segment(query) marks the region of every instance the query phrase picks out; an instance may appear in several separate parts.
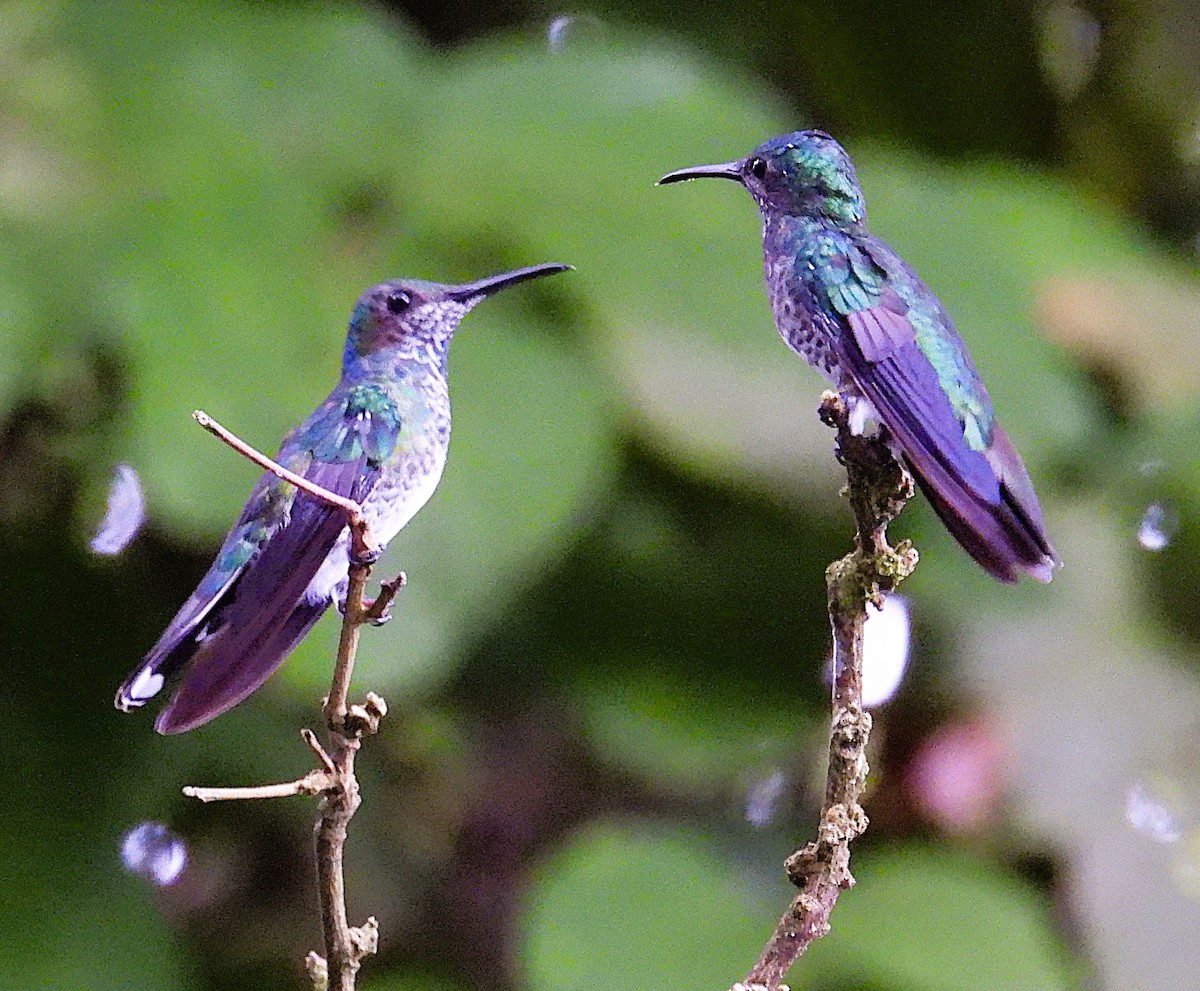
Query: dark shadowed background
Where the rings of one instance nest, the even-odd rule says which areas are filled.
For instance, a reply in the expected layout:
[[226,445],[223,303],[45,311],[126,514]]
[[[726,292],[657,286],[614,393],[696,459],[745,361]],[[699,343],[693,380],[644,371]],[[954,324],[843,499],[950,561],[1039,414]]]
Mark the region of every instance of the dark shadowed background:
[[[1189,987],[1200,969],[1200,819],[1197,640],[1200,635],[1200,364],[1200,9],[1190,3],[945,0],[916,4],[601,0],[572,10],[519,0],[378,6],[244,3],[104,4],[68,0],[0,7],[0,630],[7,736],[0,829],[0,983],[7,988],[299,988],[304,952],[319,945],[307,800],[203,807],[180,796],[183,784],[248,784],[300,776],[310,764],[297,730],[317,723],[337,629],[328,617],[269,686],[229,715],[181,739],[155,736],[150,713],[118,714],[111,694],[193,587],[257,473],[190,421],[197,406],[268,450],[334,383],[349,308],[364,286],[402,274],[453,282],[539,261],[570,261],[578,271],[507,294],[468,317],[450,356],[455,436],[441,490],[390,548],[383,569],[410,575],[390,626],[366,632],[355,685],[384,694],[393,712],[360,761],[365,801],[347,848],[351,917],[379,916],[382,952],[362,973],[366,991],[721,990],[745,973],[791,895],[779,865],[814,830],[827,731],[823,570],[852,537],[829,432],[815,418],[821,382],[777,340],[760,283],[758,216],[731,183],[654,188],[666,170],[741,156],[765,138],[806,125],[831,130],[855,157],[874,225],[923,275],[955,316],[1038,487],[1064,566],[1052,586],[1001,587],[975,568],[916,499],[893,530],[918,542],[923,563],[903,589],[912,631],[910,664],[897,692],[876,709],[868,832],[830,935],[793,969],[792,988],[903,991]],[[122,836],[146,821],[162,823],[185,843],[189,863],[175,884],[159,888],[121,866]],[[141,477],[149,520],[123,552],[105,558],[90,551],[118,463]]]

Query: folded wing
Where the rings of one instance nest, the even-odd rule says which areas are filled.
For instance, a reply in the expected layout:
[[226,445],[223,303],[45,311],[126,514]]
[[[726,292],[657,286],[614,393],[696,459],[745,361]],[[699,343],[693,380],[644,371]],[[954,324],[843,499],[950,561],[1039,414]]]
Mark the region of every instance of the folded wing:
[[[116,705],[123,710],[141,706],[159,692],[167,680],[182,673],[170,702],[157,719],[156,728],[163,733],[182,733],[220,715],[250,695],[274,672],[330,604],[333,588],[313,588],[313,581],[346,529],[345,514],[267,473],[260,480],[237,524],[227,537],[213,565],[155,645],[117,692]],[[385,397],[360,388],[333,394],[306,425],[287,439],[279,461],[321,488],[362,503],[373,489],[380,474],[380,461],[395,449],[401,422]]]
[[[984,569],[1001,581],[1012,582],[1025,572],[1042,581],[1050,581],[1056,558],[1046,536],[1041,511],[1025,467],[1006,435],[992,420],[986,393],[965,356],[958,370],[970,378],[972,406],[955,405],[932,360],[920,344],[910,309],[888,282],[888,274],[864,251],[834,271],[854,287],[830,295],[842,332],[829,335],[837,343],[842,369],[861,395],[873,404],[882,422],[897,443],[918,484],[951,534]],[[939,311],[935,316],[942,339],[936,344],[963,347],[947,317]],[[903,265],[888,251],[887,261]]]

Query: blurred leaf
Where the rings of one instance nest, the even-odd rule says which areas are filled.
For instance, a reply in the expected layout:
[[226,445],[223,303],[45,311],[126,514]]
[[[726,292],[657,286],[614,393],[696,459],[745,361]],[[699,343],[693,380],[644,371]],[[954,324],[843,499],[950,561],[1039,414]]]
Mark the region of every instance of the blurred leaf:
[[1200,339],[1200,284],[1160,273],[1150,277],[1120,279],[1072,278],[1051,279],[1039,289],[1038,315],[1050,339],[1077,352],[1091,364],[1117,374],[1137,408],[1174,407],[1194,400],[1200,392],[1200,373],[1193,362],[1179,360],[1179,355],[1189,352]]
[[[367,280],[415,272],[417,261],[402,243],[397,271],[389,188],[395,168],[403,168],[406,127],[422,77],[424,54],[395,28],[357,6],[337,9],[218,5],[199,18],[186,6],[86,5],[73,26],[77,46],[97,77],[111,146],[102,149],[115,195],[93,217],[101,299],[122,331],[135,374],[129,459],[143,473],[154,515],[213,537],[234,518],[256,473],[249,466],[235,467],[226,450],[197,434],[188,414],[202,406],[252,443],[273,452],[282,434],[310,411],[336,381],[347,313]],[[356,239],[355,198],[378,196],[381,228],[364,247]]]
[[[144,884],[130,877],[117,877],[71,905],[71,922],[57,930],[52,951],[40,955],[41,966],[30,967],[31,954],[12,967],[12,986],[55,988],[82,988],[119,991],[134,986],[184,989],[198,986],[198,980],[188,974],[176,942],[177,937],[148,900]],[[60,876],[57,891],[69,890],[80,875]],[[115,863],[117,846],[114,839],[112,854]],[[50,918],[55,915],[55,906],[50,906]]]
[[658,788],[664,787],[686,793],[710,793],[739,783],[749,769],[765,767],[782,756],[794,761],[791,749],[797,737],[803,736],[796,705],[771,707],[760,697],[738,691],[734,682],[715,692],[711,682],[673,677],[657,659],[648,656],[643,664],[597,665],[576,684],[576,704],[582,707],[587,735],[598,753],[624,770],[633,771]]
[[670,836],[644,827],[598,826],[580,835],[543,867],[528,896],[522,921],[521,962],[530,991],[573,991],[579,989],[644,987],[669,974],[670,987],[683,991],[729,986],[742,975],[757,954],[774,910],[758,902],[746,881],[726,863],[713,855],[699,838],[673,830]]
[[26,272],[20,271],[21,261],[15,241],[7,232],[0,232],[0,250],[4,251],[7,262],[0,270],[0,383],[0,414],[7,413],[22,396],[22,391],[28,388],[27,375],[30,368],[35,366],[42,348],[43,329],[37,319],[37,307],[32,289],[33,281]]
[[[1194,643],[1200,639],[1200,464],[1196,455],[1196,439],[1200,431],[1200,416],[1194,406],[1177,406],[1142,417],[1128,437],[1122,455],[1100,466],[1126,551],[1134,557],[1135,578],[1127,586],[1150,612],[1156,614],[1166,631],[1188,635]],[[1151,506],[1160,506],[1163,514],[1160,527],[1164,543],[1160,546],[1146,545],[1140,532]],[[1194,651],[1183,651],[1182,659],[1195,665]]]
[[1048,991],[1078,987],[1078,983],[1068,971],[1046,906],[1028,887],[983,862],[942,850],[912,846],[855,857],[856,887],[842,895],[832,917],[832,934],[816,943],[794,970],[834,986],[865,986],[923,991],[993,991],[1000,988]]
[[[120,559],[98,559],[83,548],[68,527],[47,525],[0,552],[0,573],[23,585],[0,617],[0,642],[9,646],[5,656],[6,704],[12,725],[26,727],[20,758],[4,762],[0,787],[14,798],[0,823],[0,860],[5,866],[0,904],[0,987],[61,989],[188,988],[196,986],[171,927],[158,910],[155,890],[121,867],[121,835],[139,821],[161,814],[164,804],[176,802],[180,784],[145,722],[139,729],[112,709],[110,699],[116,671],[106,668],[112,643],[124,643],[138,623],[135,610],[120,608],[121,595],[110,586]],[[131,568],[121,576],[136,601],[144,601],[149,579]],[[45,623],[44,616],[61,612],[64,593],[72,599],[69,619]],[[75,594],[81,588],[106,589],[106,595]]]
[[[442,87],[433,103],[424,164],[417,168],[423,222],[453,232],[465,244],[475,237],[519,230],[542,252],[565,256],[580,268],[578,289],[603,321],[637,329],[647,322],[695,324],[712,339],[723,339],[717,328],[738,326],[736,298],[698,291],[715,283],[711,269],[673,262],[671,244],[694,256],[723,228],[745,230],[748,239],[757,226],[752,216],[730,204],[705,217],[672,190],[654,188],[657,178],[697,151],[695,121],[703,121],[710,154],[720,153],[722,141],[751,141],[770,124],[773,107],[759,96],[749,80],[734,79],[684,53],[634,39],[616,39],[602,47],[580,46],[558,55],[530,46],[514,52],[511,37],[465,49],[449,62],[450,83]],[[456,172],[452,196],[442,195],[450,161],[463,133],[470,133],[469,161],[487,166]],[[743,272],[758,265],[752,244],[739,254]],[[744,298],[759,298],[761,291],[751,285]]]
[[[724,158],[781,129],[782,111],[750,80],[739,79],[662,45],[613,36],[602,46],[577,45],[558,55],[532,45],[513,53],[510,38],[470,48],[454,58],[454,79],[433,103],[427,165],[418,168],[422,225],[453,232],[464,242],[519,233],[542,254],[561,256],[580,268],[572,288],[580,297],[588,334],[629,414],[649,428],[650,438],[688,468],[702,467],[710,477],[726,477],[732,464],[755,470],[768,488],[779,488],[776,472],[805,458],[806,437],[816,436],[823,457],[829,441],[814,419],[808,435],[803,424],[816,401],[785,408],[799,374],[772,330],[761,283],[759,227],[752,206],[729,189],[655,188],[656,179],[675,167]],[[457,171],[451,195],[439,195],[465,132],[472,138],[462,154],[485,166]]]
[[0,10],[0,107],[7,122],[0,140],[0,251],[5,261],[0,273],[0,415],[8,412],[16,400],[33,391],[29,373],[49,357],[48,332],[53,333],[56,352],[86,330],[90,318],[79,314],[88,292],[76,283],[72,320],[59,323],[56,303],[63,244],[78,240],[76,219],[93,188],[88,142],[98,133],[94,102],[87,76],[76,60],[61,57],[61,29],[65,13],[64,4],[51,2],[34,5],[8,4]]

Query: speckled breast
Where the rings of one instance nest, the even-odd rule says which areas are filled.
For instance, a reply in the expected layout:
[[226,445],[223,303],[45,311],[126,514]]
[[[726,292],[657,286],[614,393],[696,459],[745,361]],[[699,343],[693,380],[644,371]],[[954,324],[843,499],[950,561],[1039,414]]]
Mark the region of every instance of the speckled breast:
[[416,514],[432,495],[441,477],[446,460],[450,433],[450,419],[447,407],[446,413],[435,413],[422,432],[407,449],[385,465],[373,489],[364,502],[364,511],[380,542],[387,543]]
[[789,347],[839,389],[843,383],[836,357],[832,352],[828,319],[818,306],[812,287],[795,273],[795,255],[791,252],[774,252],[768,246],[764,255],[764,270],[770,303],[777,329]]

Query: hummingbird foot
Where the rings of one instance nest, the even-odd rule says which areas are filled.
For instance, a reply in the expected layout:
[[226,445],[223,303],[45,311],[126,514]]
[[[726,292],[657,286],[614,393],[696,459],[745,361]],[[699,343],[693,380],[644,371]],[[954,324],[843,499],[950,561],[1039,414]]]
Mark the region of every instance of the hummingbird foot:
[[374,627],[381,627],[391,621],[392,617],[390,603],[384,604],[375,617],[370,615],[375,608],[378,602],[380,597],[364,602],[368,617],[365,622]]
[[349,557],[349,561],[352,566],[359,567],[371,567],[376,564],[382,555],[384,547],[382,546],[365,549],[360,553],[356,553],[352,551]]
[[[381,590],[379,595],[372,599],[363,601],[364,610],[362,616],[362,621],[376,627],[384,625],[392,619],[391,606],[397,594],[406,585],[407,579],[405,572],[400,572],[393,580],[381,582]],[[346,608],[346,595],[344,590],[333,602],[340,615],[344,616]]]
[[390,609],[393,601],[398,593],[406,585],[407,579],[405,572],[400,572],[393,580],[381,582],[380,594],[367,604],[364,616],[365,621],[374,626],[382,626],[391,619]]
[[[380,615],[373,617],[366,615],[374,610],[379,597],[375,599],[364,599],[363,605],[364,613],[364,622],[374,626],[381,626],[387,623],[391,618],[390,610],[385,606],[380,611]],[[335,600],[334,605],[340,617],[344,617],[346,613],[346,597],[343,595]]]

